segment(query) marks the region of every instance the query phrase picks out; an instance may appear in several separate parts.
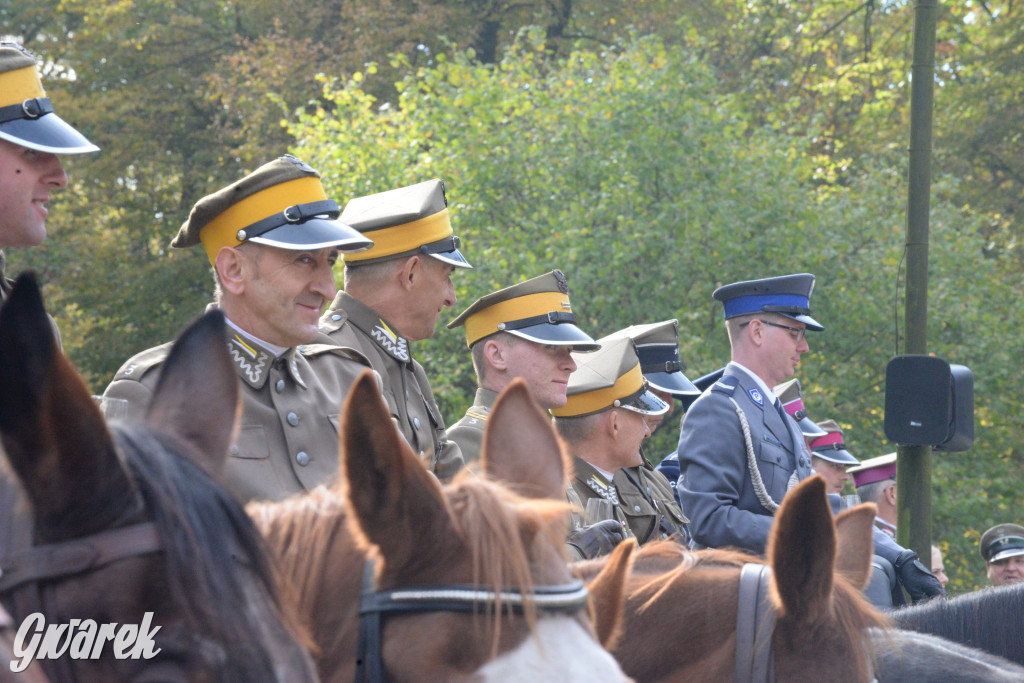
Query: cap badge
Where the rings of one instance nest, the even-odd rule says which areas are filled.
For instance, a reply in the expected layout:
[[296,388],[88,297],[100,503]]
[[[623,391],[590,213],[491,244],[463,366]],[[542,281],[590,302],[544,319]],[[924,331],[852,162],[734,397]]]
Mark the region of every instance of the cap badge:
[[300,170],[306,172],[313,173],[317,172],[310,165],[294,156],[290,154],[285,154],[280,158],[291,163]]
[[555,278],[559,289],[562,293],[568,294],[569,291],[568,287],[567,280],[562,271],[557,269],[552,272]]
[[764,407],[764,400],[762,395],[758,388],[752,388],[748,392],[754,402],[758,405]]

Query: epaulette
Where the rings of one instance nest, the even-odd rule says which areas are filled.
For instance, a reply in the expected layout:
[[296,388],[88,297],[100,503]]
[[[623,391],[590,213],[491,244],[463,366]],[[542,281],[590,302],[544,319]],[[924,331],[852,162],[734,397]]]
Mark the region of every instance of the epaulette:
[[165,343],[165,344],[148,349],[137,354],[124,363],[114,376],[113,381],[129,379],[139,381],[148,371],[161,364],[167,357],[173,343]]
[[331,333],[335,332],[345,325],[348,320],[347,312],[343,310],[329,310],[320,318],[319,325],[321,332],[326,333]]
[[371,363],[367,357],[359,351],[353,348],[336,344],[320,343],[304,344],[298,348],[299,353],[304,357],[311,358],[327,354],[331,354],[354,360],[371,368]]
[[711,387],[711,391],[719,392],[731,397],[739,383],[739,378],[735,376],[724,376],[715,382]]

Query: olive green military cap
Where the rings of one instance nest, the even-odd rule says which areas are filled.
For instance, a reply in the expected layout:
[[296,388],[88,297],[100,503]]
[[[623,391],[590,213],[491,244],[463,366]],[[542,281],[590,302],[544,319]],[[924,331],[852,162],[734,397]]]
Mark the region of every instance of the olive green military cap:
[[630,326],[599,339],[598,343],[603,344],[619,338],[627,338],[633,341],[640,361],[642,374],[654,388],[680,398],[698,396],[701,392],[685,375],[682,371],[678,345],[678,321],[674,319],[664,321]]
[[648,390],[648,385],[642,374],[639,360],[632,339],[622,338],[603,344],[599,350],[591,353],[573,353],[573,358],[578,367],[570,376],[567,391],[567,401],[566,406],[549,411],[556,417],[578,417],[594,414],[615,407],[619,407],[643,414],[658,415],[666,413],[670,406]]
[[995,562],[1015,556],[1024,555],[1024,526],[1010,523],[1003,523],[995,526],[987,530],[980,539],[979,550],[986,562]]
[[373,240],[374,247],[358,254],[344,254],[344,262],[349,265],[377,263],[423,253],[456,267],[473,268],[459,250],[460,240],[453,234],[443,182],[436,179],[408,186],[352,199],[347,204],[340,219]]
[[803,436],[815,438],[824,436],[828,433],[820,426],[810,420],[802,401],[801,388],[799,380],[795,378],[774,386],[774,392],[779,399],[784,409],[794,420],[800,428]]
[[13,42],[0,42],[0,138],[24,147],[54,154],[77,154],[98,151],[98,147],[55,113],[50,98],[46,96],[38,74],[35,57],[22,46]]
[[450,330],[464,325],[468,346],[472,347],[478,341],[497,332],[503,331],[539,344],[571,347],[576,351],[591,351],[599,348],[599,344],[577,326],[577,318],[571,306],[567,281],[561,270],[554,270],[545,274],[485,295],[474,302],[447,326]]
[[199,200],[171,243],[174,248],[187,248],[202,243],[212,264],[221,247],[234,247],[246,241],[292,250],[307,250],[336,247],[343,251],[368,249],[374,242],[338,219],[339,209],[335,202],[327,198],[318,173],[306,163],[291,155],[285,155],[260,167],[240,180]]

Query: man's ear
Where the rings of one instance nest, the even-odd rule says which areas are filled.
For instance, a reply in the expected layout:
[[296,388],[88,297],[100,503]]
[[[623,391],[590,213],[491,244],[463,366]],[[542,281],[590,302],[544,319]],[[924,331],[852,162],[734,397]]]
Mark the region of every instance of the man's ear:
[[417,279],[421,277],[423,268],[423,264],[420,256],[414,255],[405,260],[399,272],[399,279],[401,287],[406,291],[410,291],[414,288]]
[[600,428],[606,430],[606,432],[613,440],[618,438],[622,430],[622,423],[620,411],[612,408],[605,411],[602,415],[603,419]]
[[248,265],[245,255],[236,248],[224,246],[220,248],[215,258],[214,265],[224,291],[236,296],[241,294],[245,287],[245,270]]
[[890,504],[895,507],[896,503],[897,489],[895,484],[894,484],[886,488],[885,495]]
[[484,345],[482,349],[484,361],[489,365],[497,370],[504,370],[508,369],[508,361],[506,352],[506,347],[492,338],[484,341]]

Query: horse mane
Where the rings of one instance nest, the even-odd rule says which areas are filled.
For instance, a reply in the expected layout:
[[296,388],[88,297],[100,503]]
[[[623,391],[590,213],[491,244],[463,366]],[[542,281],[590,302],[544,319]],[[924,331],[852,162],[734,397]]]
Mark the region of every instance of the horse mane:
[[[270,610],[301,644],[306,640],[295,616],[282,606],[274,570],[260,534],[239,503],[187,456],[177,441],[134,424],[115,424],[112,435],[163,542],[170,595],[181,607],[188,629],[196,633],[192,655],[197,652],[227,680],[254,681],[264,672],[275,670],[264,640],[282,634],[267,633],[265,610]],[[238,580],[240,572],[250,580]]]
[[934,600],[895,611],[892,615],[896,626],[902,629],[935,635],[998,655],[1024,665],[1024,582],[1007,586],[985,588],[947,600]]

